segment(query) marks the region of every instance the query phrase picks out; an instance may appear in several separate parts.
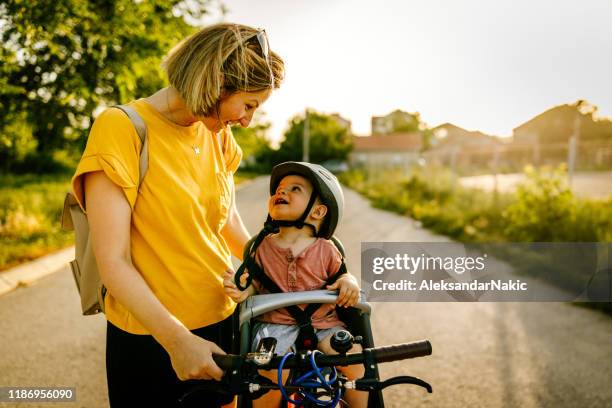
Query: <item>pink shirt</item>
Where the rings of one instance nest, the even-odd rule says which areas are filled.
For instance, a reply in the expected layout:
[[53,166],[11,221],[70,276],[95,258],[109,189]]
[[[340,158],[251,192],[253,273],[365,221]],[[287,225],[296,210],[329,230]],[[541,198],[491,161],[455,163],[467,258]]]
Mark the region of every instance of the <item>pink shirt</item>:
[[[324,289],[325,283],[327,279],[337,273],[341,265],[341,254],[332,242],[323,238],[319,238],[294,258],[291,248],[282,248],[276,245],[269,235],[261,243],[256,252],[256,262],[263,267],[265,272],[279,287],[284,292],[291,292]],[[317,329],[323,329],[344,325],[337,315],[334,304],[323,304],[312,316],[313,327]],[[279,309],[262,315],[259,320],[272,323],[294,325],[295,321],[285,309]],[[261,293],[267,293],[260,283],[254,280],[255,288]],[[299,305],[303,308],[307,305]]]

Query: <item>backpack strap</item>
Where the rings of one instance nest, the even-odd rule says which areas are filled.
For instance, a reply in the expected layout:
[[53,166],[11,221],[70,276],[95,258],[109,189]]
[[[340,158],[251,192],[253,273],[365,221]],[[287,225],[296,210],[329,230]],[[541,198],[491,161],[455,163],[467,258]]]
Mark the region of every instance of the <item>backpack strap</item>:
[[138,135],[141,142],[141,149],[139,159],[139,181],[138,188],[140,188],[145,175],[148,169],[148,136],[146,124],[142,118],[135,109],[128,105],[114,105],[113,107],[117,108],[124,112],[128,116],[134,127]]

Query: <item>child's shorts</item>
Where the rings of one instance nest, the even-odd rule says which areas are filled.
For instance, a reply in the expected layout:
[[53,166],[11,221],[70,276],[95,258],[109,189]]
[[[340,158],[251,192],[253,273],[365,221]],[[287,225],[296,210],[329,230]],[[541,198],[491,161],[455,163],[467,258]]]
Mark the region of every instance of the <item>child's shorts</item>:
[[[275,352],[278,355],[283,355],[290,351],[295,351],[294,344],[297,339],[299,333],[299,329],[297,325],[292,325],[278,324],[263,322],[255,322],[253,329],[255,335],[252,342],[251,350],[256,350],[258,344],[261,339],[267,337],[273,337],[277,339],[277,342]],[[341,330],[346,330],[341,325],[326,329],[314,329],[319,342]]]

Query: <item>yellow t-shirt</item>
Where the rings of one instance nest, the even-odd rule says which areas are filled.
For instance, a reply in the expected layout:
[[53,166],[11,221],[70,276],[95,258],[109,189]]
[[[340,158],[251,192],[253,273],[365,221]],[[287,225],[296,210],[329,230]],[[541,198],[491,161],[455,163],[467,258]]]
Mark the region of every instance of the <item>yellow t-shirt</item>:
[[[240,162],[242,154],[230,131],[224,131],[217,135],[211,132],[200,121],[188,127],[181,127],[168,120],[141,98],[129,104],[141,115],[147,126],[149,147],[148,170],[138,191],[140,140],[129,118],[119,109],[107,109],[96,120],[91,129],[87,145],[72,181],[73,192],[84,208],[83,174],[101,170],[116,184],[121,187],[132,209],[131,232],[131,255],[133,263],[155,295],[170,312],[191,330],[221,321],[233,312],[235,305],[224,293],[221,274],[232,265],[229,247],[219,232],[227,219],[231,198],[231,179]],[[136,334],[149,334],[133,315],[120,304],[109,290],[105,299],[105,315],[110,322],[125,331]]]

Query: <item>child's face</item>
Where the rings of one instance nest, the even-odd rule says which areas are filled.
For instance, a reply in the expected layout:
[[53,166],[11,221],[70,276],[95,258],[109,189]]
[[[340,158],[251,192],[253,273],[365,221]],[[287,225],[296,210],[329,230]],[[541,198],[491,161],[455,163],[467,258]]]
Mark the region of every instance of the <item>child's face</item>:
[[312,185],[308,179],[298,175],[290,175],[284,177],[280,182],[276,190],[275,194],[270,197],[268,205],[268,209],[270,214],[273,219],[278,220],[292,221],[298,219],[303,213],[308,203],[313,190]]

